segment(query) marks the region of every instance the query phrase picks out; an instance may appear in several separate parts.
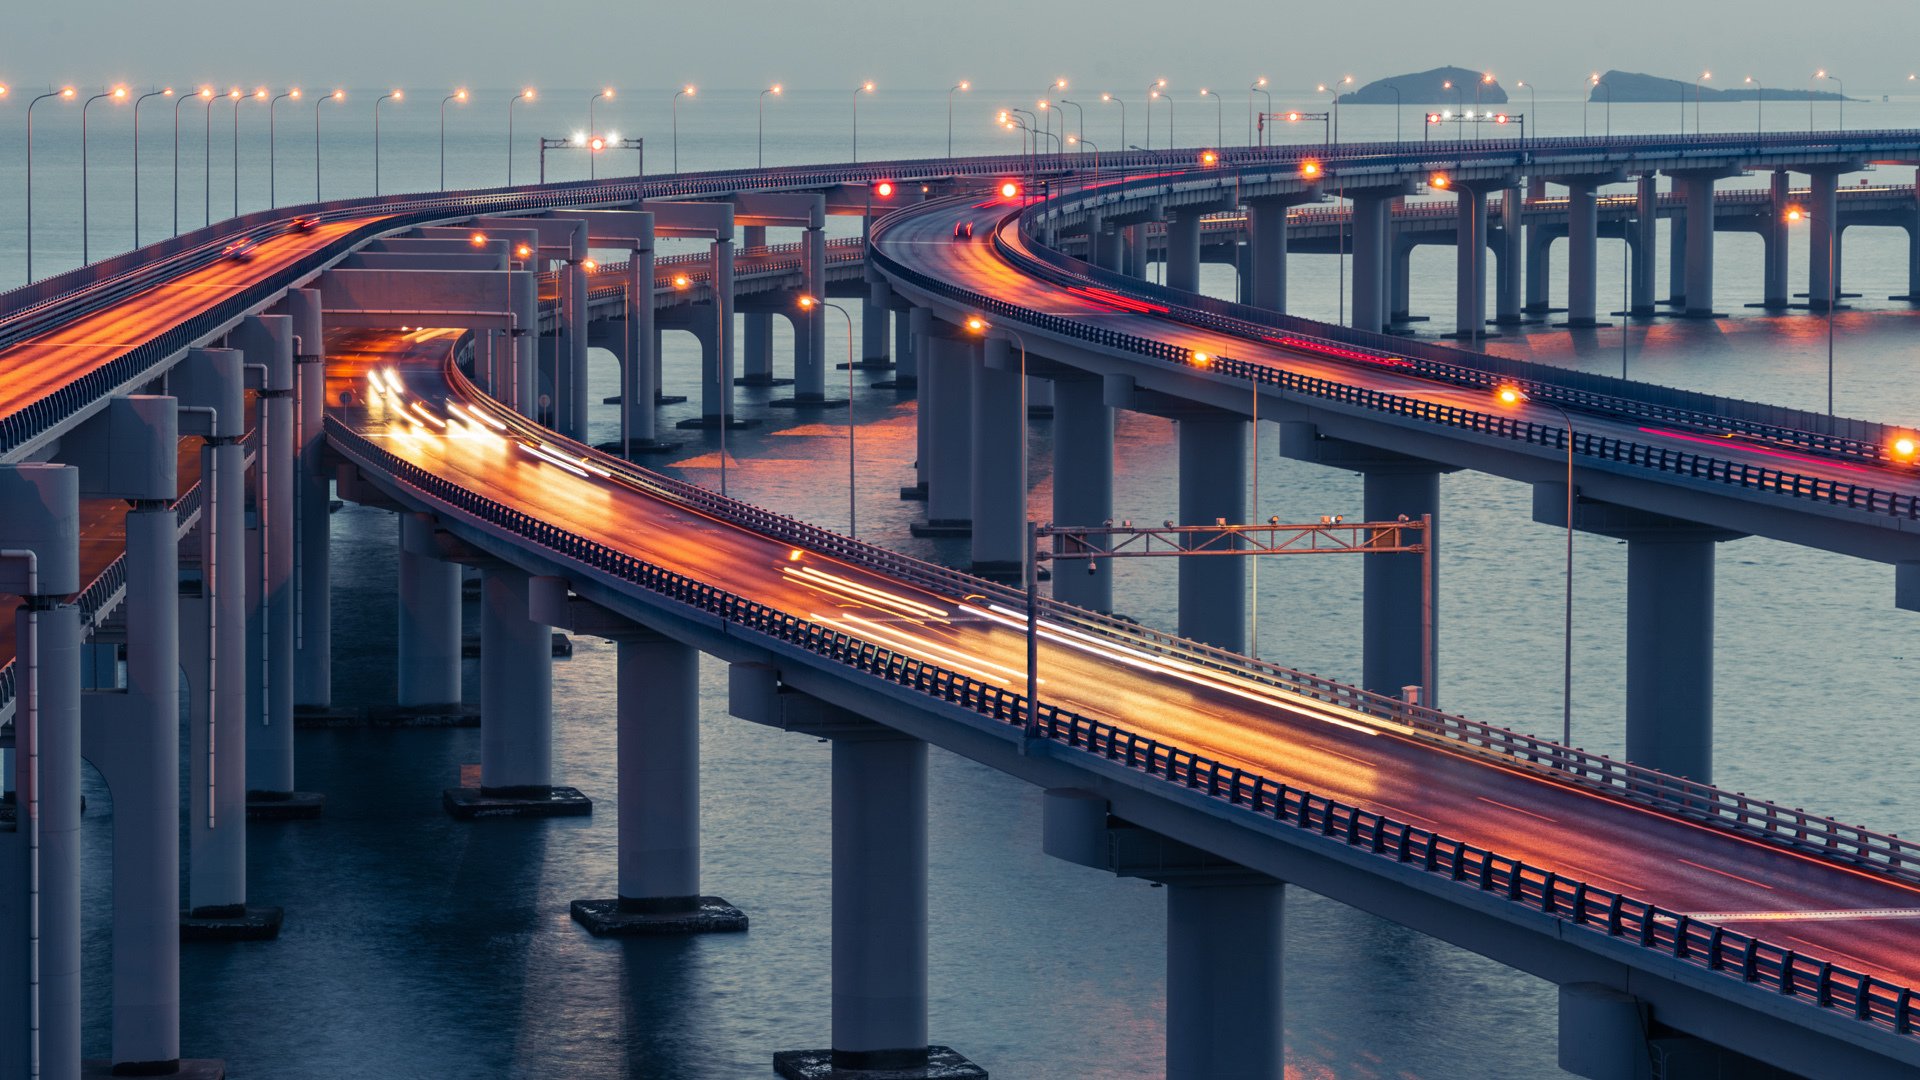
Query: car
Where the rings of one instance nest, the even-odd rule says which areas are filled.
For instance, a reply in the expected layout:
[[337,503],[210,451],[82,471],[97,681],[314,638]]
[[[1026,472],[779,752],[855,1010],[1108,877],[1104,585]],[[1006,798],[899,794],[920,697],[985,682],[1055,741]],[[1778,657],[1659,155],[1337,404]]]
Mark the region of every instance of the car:
[[243,238],[227,245],[222,252],[222,257],[233,261],[242,262],[250,261],[254,257],[256,245],[255,241],[250,238]]
[[955,239],[971,239],[973,235],[973,223],[970,219],[956,223],[953,234]]
[[289,232],[304,233],[313,231],[319,223],[318,217],[314,215],[303,215],[293,218],[289,224]]

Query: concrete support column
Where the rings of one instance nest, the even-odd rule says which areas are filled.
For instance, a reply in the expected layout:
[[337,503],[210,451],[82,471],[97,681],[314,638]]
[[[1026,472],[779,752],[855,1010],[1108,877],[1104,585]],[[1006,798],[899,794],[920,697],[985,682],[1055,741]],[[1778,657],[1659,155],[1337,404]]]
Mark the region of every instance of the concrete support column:
[[17,830],[0,838],[8,869],[0,877],[0,1019],[8,1032],[0,1041],[0,1073],[9,1076],[79,1077],[81,1066],[81,648],[79,611],[63,599],[78,589],[79,469],[36,463],[0,466],[0,504],[10,509],[0,524],[0,590],[23,598],[13,617],[17,658],[13,762],[17,812]]
[[926,744],[882,729],[835,740],[832,747],[832,1056],[834,1067],[848,1069],[901,1069],[924,1065],[927,1059],[927,876],[928,872]]
[[868,292],[863,301],[861,321],[862,343],[862,366],[874,368],[884,368],[892,366],[889,354],[889,326],[892,298],[891,286],[884,278],[868,282]]
[[1657,177],[1650,172],[1637,178],[1636,197],[1636,220],[1637,242],[1632,253],[1630,300],[1628,314],[1638,317],[1649,317],[1655,314],[1655,298],[1656,278],[1654,253],[1657,247],[1658,206]]
[[575,439],[586,442],[589,401],[588,367],[589,349],[587,329],[589,279],[587,271],[581,260],[570,260],[562,266],[562,312],[564,320],[562,362],[565,377],[558,379],[555,397],[556,413],[563,421],[558,430]]
[[1682,533],[1674,537],[1628,538],[1627,713],[1627,760],[1708,784],[1712,779],[1714,540]]
[[1376,333],[1385,329],[1388,300],[1388,228],[1391,197],[1382,195],[1360,195],[1352,199],[1352,308],[1350,324],[1355,328]]
[[711,331],[713,346],[707,352],[703,366],[701,399],[703,425],[710,427],[717,426],[723,422],[731,423],[734,412],[733,394],[734,378],[732,318],[734,309],[734,250],[731,240],[715,240],[711,247],[714,270],[712,313],[715,319]]
[[[1433,632],[1429,641],[1421,630],[1427,571],[1419,554],[1369,555],[1363,560],[1363,688],[1398,698],[1405,686],[1425,684],[1428,671],[1435,675],[1421,703],[1435,708],[1437,696],[1437,598],[1432,612]],[[1443,470],[1433,464],[1407,462],[1363,469],[1363,514],[1367,521],[1393,521],[1402,515],[1415,520],[1429,514],[1434,525],[1425,542],[1437,546],[1439,519],[1439,478]],[[1438,558],[1431,565],[1437,595]]]
[[[766,312],[750,312],[742,315],[743,350],[741,384],[754,386],[774,385],[772,338],[773,315]],[[742,226],[742,244],[748,249],[764,248],[767,244],[767,226]]]
[[1684,308],[1686,301],[1685,293],[1687,260],[1685,239],[1687,234],[1686,215],[1684,208],[1678,208],[1668,217],[1669,267],[1669,292],[1668,305]]
[[[1246,522],[1248,493],[1247,472],[1248,421],[1236,418],[1195,417],[1179,419],[1179,523],[1187,525],[1212,525],[1219,519],[1231,525]],[[1206,557],[1178,559],[1178,627],[1180,635],[1243,654],[1246,649],[1247,593],[1246,559],[1235,557]]]
[[530,620],[528,601],[528,576],[508,567],[483,568],[481,595],[481,790],[483,794],[540,796],[552,788],[551,629]]
[[[914,350],[916,344],[909,309],[900,306],[893,320],[895,373],[892,381],[892,388],[905,391],[914,389],[917,385],[919,368],[918,358]],[[884,382],[875,386],[886,386]]]
[[1714,231],[1713,180],[1710,175],[1685,176],[1683,181],[1688,209],[1686,235],[1686,299],[1685,314],[1690,317],[1710,317],[1713,313],[1713,253]]
[[[925,498],[930,457],[929,443],[932,427],[931,410],[934,393],[932,374],[936,362],[933,356],[935,347],[932,335],[933,318],[930,309],[915,306],[905,321],[912,337],[911,360],[913,387],[918,397],[915,410],[916,446],[914,485],[903,491],[903,497]],[[899,377],[908,378],[904,364]]]
[[296,427],[295,572],[294,707],[327,708],[331,703],[330,530],[331,468],[324,463],[325,361],[320,296],[318,290],[291,290],[287,299],[299,345],[296,350]]
[[1166,283],[1168,287],[1189,292],[1199,292],[1199,278],[1201,238],[1201,210],[1178,210],[1168,214],[1166,238]]
[[400,544],[398,575],[397,702],[400,706],[456,706],[461,700],[462,628],[461,621],[461,566],[434,557],[434,519],[428,514],[400,514]]
[[1169,1080],[1210,1080],[1221,1077],[1280,1080],[1284,1072],[1282,979],[1283,963],[1284,885],[1278,882],[1189,884],[1174,880],[1167,885],[1166,1022],[1166,1075]]
[[[817,402],[825,400],[826,356],[826,327],[825,312],[816,307],[795,323],[795,354],[794,399],[798,402]],[[804,285],[810,296],[825,297],[825,238],[822,229],[809,228],[804,231],[802,245],[805,270]]]
[[927,484],[927,530],[944,531],[950,535],[964,534],[971,526],[972,502],[972,369],[980,365],[978,343],[937,334],[933,334],[929,368],[923,375],[922,407],[926,421],[927,437],[922,452]]
[[[1525,293],[1524,314],[1543,314],[1549,312],[1550,254],[1554,231],[1545,223],[1526,224]],[[1546,181],[1539,178],[1529,178],[1526,186],[1524,207],[1546,197]]]
[[1109,224],[1091,236],[1095,254],[1095,263],[1099,268],[1116,273],[1125,273],[1125,263],[1123,229]]
[[1890,297],[1890,299],[1904,299],[1910,302],[1920,302],[1920,213],[1916,213],[1914,218],[1905,229],[1908,248],[1908,279],[1907,294],[1903,297]]
[[1788,250],[1789,229],[1785,218],[1790,202],[1790,179],[1786,170],[1775,170],[1770,175],[1769,221],[1761,230],[1764,248],[1763,296],[1761,306],[1770,309],[1783,309],[1790,303]]
[[1250,282],[1249,303],[1253,306],[1284,313],[1286,306],[1287,213],[1289,202],[1285,200],[1255,199],[1248,202],[1247,211],[1249,243],[1247,249],[1249,266],[1243,271]]
[[[1100,526],[1112,518],[1113,494],[1114,410],[1104,402],[1102,383],[1096,379],[1064,379],[1055,381],[1053,520],[1060,525]],[[1075,561],[1054,564],[1053,595],[1057,600],[1104,613],[1112,609],[1112,561],[1085,562]]]
[[694,907],[700,898],[699,855],[699,722],[698,651],[691,646],[655,635],[632,635],[618,639],[617,681],[618,771],[618,896],[622,906],[638,910]]
[[632,251],[628,267],[624,307],[624,319],[619,331],[621,380],[620,407],[622,442],[637,449],[660,447],[656,400],[659,393],[656,318],[654,291],[655,252],[651,246]]
[[1569,213],[1568,298],[1566,326],[1576,328],[1597,326],[1597,207],[1595,195],[1596,186],[1593,181],[1574,178],[1567,181]]
[[1808,202],[1809,272],[1808,306],[1810,310],[1825,312],[1830,301],[1838,304],[1840,293],[1838,281],[1837,172],[1827,170],[1810,174],[1810,196]]
[[1146,279],[1148,260],[1146,226],[1142,224],[1135,224],[1125,227],[1122,233],[1122,253],[1124,265],[1123,272],[1130,276],[1141,279]]
[[251,728],[247,740],[247,788],[270,799],[287,797],[294,791],[294,567],[296,476],[295,472],[294,321],[285,315],[250,316],[234,332],[231,339],[243,349],[246,364],[265,366],[258,402],[259,447],[256,458],[255,528],[249,530],[248,567],[247,687]]
[[1487,208],[1486,191],[1477,188],[1456,184],[1456,330],[1454,336],[1471,341],[1484,336],[1486,316]]
[[1646,1007],[1626,992],[1595,983],[1577,983],[1559,986],[1558,1066],[1570,1074],[1592,1080],[1646,1080],[1650,1078]]
[[1495,322],[1500,325],[1515,325],[1523,322],[1523,260],[1524,250],[1522,189],[1516,184],[1502,190],[1500,218],[1501,230],[1496,283]]
[[1404,237],[1402,230],[1390,227],[1389,253],[1390,251],[1388,314],[1388,323],[1412,322],[1410,308],[1411,280],[1411,256],[1415,245]]
[[972,571],[977,574],[1013,577],[1023,575],[1026,549],[1027,425],[1023,408],[1022,375],[1009,340],[996,336],[984,341],[984,359],[972,367],[971,468]]

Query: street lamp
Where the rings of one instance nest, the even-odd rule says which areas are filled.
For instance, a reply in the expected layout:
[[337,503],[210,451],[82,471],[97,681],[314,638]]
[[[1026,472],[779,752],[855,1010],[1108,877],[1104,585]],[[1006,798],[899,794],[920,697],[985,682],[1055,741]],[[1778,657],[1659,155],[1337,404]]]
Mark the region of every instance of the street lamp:
[[536,101],[536,92],[534,88],[527,87],[510,99],[509,106],[507,148],[507,186],[512,187],[513,152],[514,140],[514,108],[520,100]]
[[1330,85],[1322,84],[1317,87],[1318,91],[1329,93],[1332,100],[1332,130],[1331,141],[1337,144],[1339,140],[1338,124],[1340,97],[1340,86],[1353,84],[1354,78],[1348,74]]
[[1114,103],[1120,107],[1121,122],[1120,133],[1120,146],[1123,150],[1127,145],[1125,133],[1126,121],[1126,115],[1124,101],[1110,93],[1103,92],[1101,98],[1103,102]]
[[[233,158],[233,216],[236,220],[239,216],[238,205],[238,107],[244,97],[236,88],[232,94],[233,102],[233,140],[232,144]],[[252,96],[256,100],[267,101],[269,92],[263,87],[259,87]]]
[[1837,130],[1844,132],[1844,84],[1839,78],[1830,74],[1823,69],[1818,73],[1821,78],[1835,82],[1838,88],[1837,111]]
[[[180,108],[193,98],[182,96],[176,99],[174,122],[173,156],[173,236],[179,236],[179,130]],[[197,92],[196,97],[210,102],[214,92],[210,86],[202,86]]]
[[[1697,138],[1702,133],[1701,112],[1701,94],[1703,82],[1711,79],[1711,71],[1704,71],[1695,81],[1695,134]],[[1682,102],[1681,132],[1684,136],[1684,102]]]
[[1204,87],[1199,90],[1199,95],[1203,97],[1211,95],[1216,99],[1216,136],[1215,147],[1223,145],[1223,102],[1218,94]]
[[[784,92],[781,84],[776,84],[760,92],[758,100],[757,167],[764,167],[764,101],[766,96],[770,94],[778,96]],[[951,156],[951,95],[949,95],[949,156]]]
[[1396,107],[1395,116],[1396,120],[1395,131],[1395,144],[1399,143],[1401,139],[1402,127],[1403,96],[1400,88],[1397,84],[1389,83],[1386,88],[1394,94],[1396,101]]
[[[1063,78],[1057,78],[1041,91],[1040,102],[1042,108],[1046,108],[1046,98],[1057,90],[1068,88],[1068,81]],[[1051,134],[1051,118],[1050,115],[1047,119],[1047,129]],[[1064,136],[1064,114],[1062,120],[1062,133]]]
[[446,105],[451,102],[466,103],[469,95],[467,89],[461,88],[443,98],[440,108],[440,169],[439,190],[446,191],[445,168]]
[[[1070,105],[1076,109],[1076,136],[1084,136],[1084,111],[1080,103],[1062,98],[1057,101],[1062,105]],[[1062,133],[1064,136],[1064,115],[1062,115]]]
[[1745,83],[1756,87],[1756,136],[1764,135],[1764,114],[1765,86],[1751,76],[1746,76],[1744,80]]
[[839,311],[846,322],[848,358],[846,367],[848,382],[848,484],[849,538],[857,538],[856,493],[854,391],[853,332],[850,315],[847,309],[841,305],[811,296],[801,296],[798,302],[800,307],[809,313],[809,317],[817,317],[817,308],[824,307]]
[[695,96],[696,88],[690,84],[678,90],[673,95],[670,106],[672,117],[672,165],[674,174],[678,175],[677,148],[677,103],[680,96]]
[[209,93],[205,97],[204,119],[205,127],[203,143],[203,227],[210,225],[211,160],[211,108],[216,95]]
[[1562,745],[1571,747],[1571,681],[1573,602],[1574,485],[1573,476],[1574,446],[1574,428],[1572,420],[1563,408],[1549,401],[1537,400],[1515,386],[1503,385],[1495,392],[1496,401],[1502,406],[1513,408],[1523,403],[1538,404],[1551,409],[1561,417],[1565,427],[1566,459],[1565,487],[1566,549],[1563,649],[1563,722]]
[[950,159],[953,155],[952,144],[953,122],[953,93],[970,91],[971,85],[970,80],[961,80],[951,87],[947,94],[947,155]]
[[397,88],[392,91],[377,98],[373,110],[375,145],[374,163],[375,167],[375,176],[374,193],[377,197],[380,193],[380,105],[385,101],[390,99],[398,101],[403,100],[403,91]]
[[[134,212],[134,239],[133,246],[136,250],[140,245],[139,124],[139,105],[151,97],[173,97],[175,92],[171,86],[163,89],[148,92],[135,98],[133,109],[133,160],[134,194],[133,208]],[[0,94],[4,94],[4,88],[0,86]]]
[[82,199],[83,213],[82,235],[83,249],[82,266],[89,265],[88,188],[87,114],[92,103],[99,100],[110,99],[117,103],[125,100],[128,92],[123,85],[92,96],[85,100],[82,111],[83,151],[82,157],[83,169]]
[[1254,106],[1253,95],[1257,92],[1265,96],[1267,103],[1266,112],[1272,113],[1272,103],[1271,94],[1265,89],[1269,80],[1264,76],[1260,76],[1249,86],[1248,129],[1248,145],[1256,145],[1256,135],[1254,123]]
[[[1825,301],[1825,310],[1827,326],[1827,409],[1830,419],[1835,415],[1834,396],[1834,310],[1837,299],[1837,288],[1835,280],[1835,254],[1838,244],[1837,221],[1830,219],[1826,223],[1828,235],[1827,295]],[[1811,220],[1813,216],[1809,211],[1797,206],[1790,206],[1783,215],[1789,225]]]
[[1160,78],[1146,86],[1145,90],[1146,104],[1146,134],[1143,140],[1143,147],[1147,150],[1151,151],[1151,122],[1153,113],[1152,102],[1158,95],[1158,91],[1166,87],[1168,81],[1164,78]]
[[[1590,76],[1591,85],[1596,90],[1604,89],[1606,93],[1606,138],[1611,139],[1611,86],[1596,73]],[[1585,135],[1586,115],[1586,106],[1583,102],[1583,135]],[[1588,94],[1588,100],[1590,103],[1591,93]]]
[[871,81],[866,81],[853,90],[852,115],[852,150],[851,161],[857,162],[857,131],[859,94],[863,93],[872,94],[875,90],[875,83]]
[[298,100],[301,96],[301,91],[296,87],[284,93],[274,96],[269,102],[269,142],[270,208],[277,207],[276,130],[274,108],[279,100],[288,99]]
[[1067,142],[1071,144],[1076,143],[1084,147],[1091,148],[1094,155],[1093,175],[1097,181],[1100,171],[1100,147],[1092,141],[1076,136],[1069,136]]
[[344,90],[337,88],[330,94],[325,95],[315,100],[314,131],[315,161],[315,202],[321,201],[321,160],[320,115],[321,106],[327,101],[342,102],[345,97]]
[[[601,91],[591,97],[589,101],[589,117],[588,134],[589,138],[598,138],[595,107],[598,101],[603,98],[610,100],[614,99],[615,93],[611,87],[604,87]],[[589,153],[590,179],[597,178],[597,153]]]
[[32,114],[34,106],[39,102],[52,97],[71,101],[76,95],[75,89],[70,86],[39,95],[31,99],[27,108],[26,201],[26,271],[28,284],[33,281],[32,266],[32,237],[33,233],[32,188],[33,129]]
[[1532,83],[1522,80],[1515,83],[1516,88],[1526,88],[1529,92],[1529,104],[1528,117],[1538,117],[1536,88]]
[[[1026,515],[1027,548],[1025,566],[1026,659],[1027,663],[1025,733],[1028,739],[1037,738],[1039,734],[1037,691],[1037,615],[1038,611],[1037,536],[1031,517]],[[1025,469],[1025,419],[1028,414],[1027,385],[1027,350],[1023,338],[1018,331],[1011,328],[1001,328],[1016,343],[1020,351],[1019,414],[1021,421],[1014,429],[1020,451],[1023,473]],[[971,333],[983,336],[996,327],[980,316],[974,314],[965,320],[965,328]],[[1026,490],[1025,475],[1020,490]]]

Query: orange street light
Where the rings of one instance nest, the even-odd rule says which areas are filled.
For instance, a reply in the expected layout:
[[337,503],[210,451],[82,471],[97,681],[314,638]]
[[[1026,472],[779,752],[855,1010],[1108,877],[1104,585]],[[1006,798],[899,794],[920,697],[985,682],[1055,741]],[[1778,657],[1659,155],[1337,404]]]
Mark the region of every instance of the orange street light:
[[587,258],[582,260],[579,264],[583,271],[589,274],[593,273],[597,270],[598,266],[597,262],[591,258]]
[[1301,175],[1307,179],[1319,179],[1323,172],[1323,166],[1317,161],[1309,159],[1302,162],[1300,168]]
[[521,92],[510,99],[509,104],[507,151],[507,185],[512,186],[513,151],[514,141],[513,131],[514,127],[514,108],[520,100],[525,100],[531,102],[536,100],[536,90],[531,87],[526,87]]
[[[768,94],[779,96],[783,94],[783,86],[777,83],[759,92],[757,100],[758,117],[757,138],[757,166],[764,167],[764,109],[765,99]],[[949,95],[949,131],[951,128],[951,95]]]
[[440,107],[440,171],[439,190],[446,190],[445,171],[446,107],[449,102],[467,103],[469,95],[465,88],[459,88],[444,97]]
[[477,246],[481,246],[488,242],[488,237],[486,233],[481,231],[475,231],[470,238],[473,245]]
[[1190,358],[1193,364],[1204,367],[1208,366],[1212,363],[1213,359],[1208,353],[1199,350],[1195,350],[1190,353]]
[[377,97],[373,110],[375,139],[375,176],[374,193],[376,197],[380,192],[380,104],[389,99],[399,101],[403,100],[403,90],[396,88],[390,92]]
[[[597,130],[597,125],[595,107],[599,99],[613,100],[616,92],[610,87],[603,87],[601,91],[589,99],[589,122],[588,133],[591,137]],[[597,178],[597,160],[591,153],[589,157],[590,178]],[[592,148],[597,151],[604,146],[604,141]]]
[[32,205],[33,108],[39,101],[51,98],[72,100],[77,92],[70,85],[57,91],[50,91],[30,99],[27,109],[27,148],[26,165],[27,183],[26,216],[27,220],[26,239],[26,266],[28,283],[32,283],[32,226],[33,222]]
[[953,155],[952,146],[953,116],[953,95],[957,92],[966,92],[971,90],[971,81],[962,79],[949,89],[947,96],[947,155],[950,159]]
[[126,99],[127,92],[125,86],[118,86],[111,89],[92,96],[83,103],[82,116],[83,151],[82,158],[83,172],[82,189],[82,228],[83,266],[90,263],[88,248],[89,233],[88,222],[88,194],[87,113],[92,103],[99,100],[110,99],[117,103]]
[[1017,197],[1020,193],[1020,187],[1018,183],[1011,180],[1003,181],[999,188],[1000,197],[1009,199]]
[[525,243],[521,243],[516,247],[515,252],[516,256],[524,260],[533,256],[533,250],[531,246]]
[[685,290],[689,288],[691,284],[691,278],[687,275],[683,273],[678,273],[673,276],[672,283],[676,289]]
[[1219,156],[1217,152],[1213,150],[1206,150],[1201,153],[1199,161],[1202,165],[1211,167],[1218,164]]
[[1901,460],[1912,460],[1920,449],[1920,445],[1913,436],[1904,435],[1895,438],[1891,444],[1891,449],[1895,457]]
[[870,80],[864,82],[853,91],[852,108],[852,155],[850,160],[857,162],[858,101],[861,93],[874,94],[877,85]]
[[1429,179],[1429,186],[1435,189],[1444,190],[1450,188],[1451,181],[1448,175],[1443,172],[1434,172]]

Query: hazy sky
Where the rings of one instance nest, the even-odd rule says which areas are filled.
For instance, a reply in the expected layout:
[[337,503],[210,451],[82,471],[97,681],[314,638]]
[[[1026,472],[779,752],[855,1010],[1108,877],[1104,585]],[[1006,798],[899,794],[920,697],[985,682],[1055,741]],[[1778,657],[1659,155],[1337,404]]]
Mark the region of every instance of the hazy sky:
[[1160,75],[1180,87],[1243,87],[1257,73],[1287,89],[1352,72],[1360,81],[1452,63],[1536,82],[1545,92],[1575,93],[1585,71],[1613,67],[1687,78],[1708,67],[1730,82],[1750,73],[1769,86],[1801,86],[1816,66],[1841,73],[1850,93],[1899,91],[1919,64],[1920,0],[1874,0],[1811,9],[1785,0],[1751,0],[1731,7],[1705,0],[1452,4],[1421,0],[1357,0],[1319,5],[1171,0],[1064,3],[1057,0],[841,0],[837,2],[566,0],[547,2],[379,0],[96,0],[62,4],[6,0],[0,80],[25,88],[47,82],[218,83],[434,87],[459,85],[656,88],[691,81],[713,88],[748,88],[777,80],[798,88],[850,88],[870,77],[886,88],[940,90],[965,77],[985,88],[1038,88],[1057,74],[1086,87],[1138,88]]

